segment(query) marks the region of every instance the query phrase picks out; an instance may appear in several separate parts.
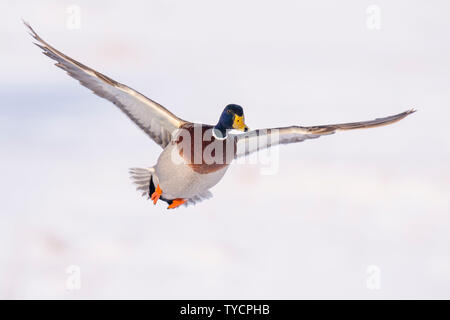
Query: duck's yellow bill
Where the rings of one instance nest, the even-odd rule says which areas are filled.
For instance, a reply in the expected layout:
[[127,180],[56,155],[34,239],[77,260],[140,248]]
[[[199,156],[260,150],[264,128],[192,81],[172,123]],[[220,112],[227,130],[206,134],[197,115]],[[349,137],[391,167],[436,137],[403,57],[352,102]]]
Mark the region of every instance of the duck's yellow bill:
[[235,114],[233,124],[233,128],[242,131],[246,132],[250,129],[246,126],[244,116],[240,116],[236,115]]

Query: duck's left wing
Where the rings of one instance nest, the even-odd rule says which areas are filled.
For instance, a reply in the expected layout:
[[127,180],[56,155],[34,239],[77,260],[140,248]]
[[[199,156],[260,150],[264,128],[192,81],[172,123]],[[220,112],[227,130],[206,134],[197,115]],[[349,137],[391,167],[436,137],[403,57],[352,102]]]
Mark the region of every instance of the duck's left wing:
[[254,130],[247,133],[240,134],[235,136],[236,140],[236,157],[244,156],[262,149],[268,148],[275,145],[301,142],[305,140],[317,138],[323,135],[329,135],[342,130],[348,130],[370,128],[391,124],[396,122],[415,112],[416,111],[412,109],[395,115],[368,121],[315,126],[306,127],[300,126],[294,126],[278,128],[262,129]]
[[36,45],[42,49],[44,54],[56,61],[56,65],[67,72],[69,75],[77,80],[84,86],[93,91],[93,93],[110,101],[120,109],[149,136],[158,144],[164,148],[170,141],[173,132],[186,122],[175,115],[158,103],[146,97],[133,89],[122,84],[90,68],[67,56],[51,46],[46,42],[32,29],[30,25],[24,22],[28,28],[32,37],[37,41]]

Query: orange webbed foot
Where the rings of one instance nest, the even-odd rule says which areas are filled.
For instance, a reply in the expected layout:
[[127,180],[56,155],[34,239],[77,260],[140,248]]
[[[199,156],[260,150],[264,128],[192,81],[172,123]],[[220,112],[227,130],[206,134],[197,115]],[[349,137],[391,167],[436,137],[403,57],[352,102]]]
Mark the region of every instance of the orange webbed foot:
[[177,198],[177,199],[172,200],[172,203],[166,208],[168,209],[172,209],[176,208],[181,205],[185,203],[187,200],[181,198]]
[[162,193],[162,191],[159,185],[160,184],[158,184],[153,194],[152,194],[150,199],[154,201],[153,202],[156,206],[156,204],[160,197]]

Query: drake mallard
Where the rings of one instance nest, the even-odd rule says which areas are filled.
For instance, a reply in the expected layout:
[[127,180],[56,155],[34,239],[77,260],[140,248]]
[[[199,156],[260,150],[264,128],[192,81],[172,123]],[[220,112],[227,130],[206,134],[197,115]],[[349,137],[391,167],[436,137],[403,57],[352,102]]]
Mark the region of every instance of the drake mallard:
[[[97,95],[109,100],[119,108],[140,128],[163,149],[154,167],[130,169],[132,180],[139,186],[136,188],[156,204],[159,199],[168,203],[169,209],[182,205],[192,204],[212,196],[209,190],[222,179],[233,159],[279,144],[289,144],[332,134],[338,131],[377,127],[394,123],[416,111],[412,109],[398,114],[369,121],[304,127],[305,126],[293,126],[249,131],[245,121],[243,108],[236,104],[229,104],[224,109],[216,125],[199,124],[183,120],[161,105],[129,87],[118,82],[76,61],[49,45],[33,29],[26,23],[32,37],[37,41],[36,45],[42,49],[44,54],[57,62],[55,64]],[[231,130],[238,130],[244,133],[235,134]]]

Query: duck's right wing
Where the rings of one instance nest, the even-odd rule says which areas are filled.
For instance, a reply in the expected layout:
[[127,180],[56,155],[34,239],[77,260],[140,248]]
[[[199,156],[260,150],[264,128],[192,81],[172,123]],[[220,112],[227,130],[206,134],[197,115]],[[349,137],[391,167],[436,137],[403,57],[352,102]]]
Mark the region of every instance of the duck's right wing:
[[92,90],[95,94],[112,102],[118,107],[152,139],[163,148],[169,143],[173,132],[186,122],[176,116],[159,104],[136,91],[88,67],[69,57],[52,47],[46,42],[32,29],[30,25],[24,22],[28,28],[32,37],[37,41],[36,45],[42,49],[44,54],[58,62],[55,65],[66,71],[70,76],[76,79],[84,86]]

